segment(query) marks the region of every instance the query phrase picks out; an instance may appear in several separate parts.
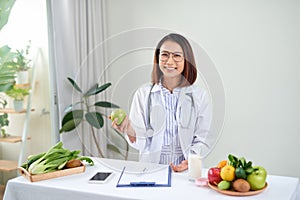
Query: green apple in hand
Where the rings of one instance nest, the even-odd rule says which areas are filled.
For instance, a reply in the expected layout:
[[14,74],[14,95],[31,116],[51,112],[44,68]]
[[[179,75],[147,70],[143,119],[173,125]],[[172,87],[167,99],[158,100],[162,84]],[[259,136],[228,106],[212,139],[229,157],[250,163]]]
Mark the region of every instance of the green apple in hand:
[[254,169],[252,173],[247,176],[247,181],[249,182],[251,190],[257,190],[262,189],[265,185],[267,176],[267,172],[266,171],[263,167],[259,166],[256,166],[252,168]]
[[118,119],[116,124],[119,125],[122,123],[126,116],[126,112],[124,110],[120,109],[115,109],[117,110],[112,111],[110,117],[110,118],[113,122],[115,119]]

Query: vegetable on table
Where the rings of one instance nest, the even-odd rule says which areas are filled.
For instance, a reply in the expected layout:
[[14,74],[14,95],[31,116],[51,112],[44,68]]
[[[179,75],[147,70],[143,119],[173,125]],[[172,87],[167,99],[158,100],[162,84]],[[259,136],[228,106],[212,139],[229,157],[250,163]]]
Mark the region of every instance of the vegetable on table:
[[94,165],[94,163],[92,159],[88,157],[80,156],[79,157],[80,150],[77,150],[71,151],[67,149],[63,148],[63,144],[62,142],[58,142],[55,146],[51,147],[47,152],[45,152],[35,155],[29,156],[26,163],[25,163],[20,167],[22,167],[32,174],[42,174],[55,171],[60,170],[64,168],[68,161],[76,159],[79,159],[80,161],[84,161],[90,165]]

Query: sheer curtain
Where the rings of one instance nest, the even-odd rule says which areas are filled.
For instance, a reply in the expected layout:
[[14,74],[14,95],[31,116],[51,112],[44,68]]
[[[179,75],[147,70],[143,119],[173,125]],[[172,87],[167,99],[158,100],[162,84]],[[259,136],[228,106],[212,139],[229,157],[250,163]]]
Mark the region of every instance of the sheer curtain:
[[[107,75],[104,70],[106,64],[105,47],[103,42],[105,38],[105,8],[104,1],[100,0],[47,0],[50,52],[50,68],[52,108],[51,112],[52,116],[52,135],[55,142],[62,140],[65,146],[70,149],[81,149],[84,155],[99,156],[96,146],[92,138],[90,127],[87,123],[84,123],[74,131],[59,135],[59,128],[61,128],[61,121],[64,114],[64,109],[72,103],[78,101],[78,95],[71,85],[67,80],[67,76],[73,78],[83,91],[87,91],[90,87],[96,83],[103,84],[107,82]],[[102,151],[106,154],[106,130],[105,126],[102,130],[95,129],[97,138]],[[100,98],[106,98],[102,93]]]

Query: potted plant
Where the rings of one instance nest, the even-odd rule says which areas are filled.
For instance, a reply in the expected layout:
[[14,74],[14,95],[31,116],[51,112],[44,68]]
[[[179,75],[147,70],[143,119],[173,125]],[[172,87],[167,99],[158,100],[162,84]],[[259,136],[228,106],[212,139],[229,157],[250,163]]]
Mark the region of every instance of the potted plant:
[[[6,131],[3,127],[7,126],[9,125],[8,114],[6,113],[2,113],[4,114],[0,114],[0,137],[6,137],[7,135]],[[0,109],[4,109],[6,107],[7,103],[8,102],[0,97]]]
[[[90,97],[94,97],[100,93],[106,90],[112,83],[107,83],[100,86],[99,87],[98,83],[93,86],[88,90],[84,93],[81,89],[77,84],[72,78],[68,77],[68,80],[75,90],[80,96],[80,100],[69,105],[65,110],[65,114],[62,119],[60,133],[68,132],[74,130],[80,123],[86,122],[90,125],[92,137],[100,157],[105,157],[101,149],[97,140],[96,135],[94,128],[99,129],[103,127],[105,119],[102,117],[106,115],[96,109],[100,107],[105,108],[119,108],[119,106],[110,102],[104,101],[99,101],[94,103],[90,103]],[[121,154],[118,148],[112,144],[108,144],[107,148],[117,153]],[[121,134],[117,132],[124,140],[126,143],[126,150],[128,151],[129,146],[125,138]],[[127,151],[124,156],[125,159],[127,159],[128,153]],[[108,116],[105,117],[108,119]]]
[[15,86],[13,88],[5,92],[8,96],[14,99],[13,101],[14,105],[14,110],[18,112],[23,110],[23,106],[25,97],[28,95],[29,95],[29,88],[19,88]]
[[25,84],[29,83],[29,78],[28,71],[31,67],[31,59],[29,59],[29,50],[31,45],[31,41],[29,41],[28,46],[27,44],[25,51],[24,49],[16,50],[16,56],[12,63],[10,64],[13,65],[15,67],[17,75],[16,78],[16,84]]

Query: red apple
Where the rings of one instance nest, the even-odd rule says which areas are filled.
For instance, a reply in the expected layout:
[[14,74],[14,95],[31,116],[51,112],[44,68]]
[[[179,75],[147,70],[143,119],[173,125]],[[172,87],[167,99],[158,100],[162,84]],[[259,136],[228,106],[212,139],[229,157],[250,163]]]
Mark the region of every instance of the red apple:
[[221,168],[213,167],[209,169],[208,172],[208,177],[209,183],[216,185],[218,185],[218,183],[222,181],[222,179],[220,175]]

